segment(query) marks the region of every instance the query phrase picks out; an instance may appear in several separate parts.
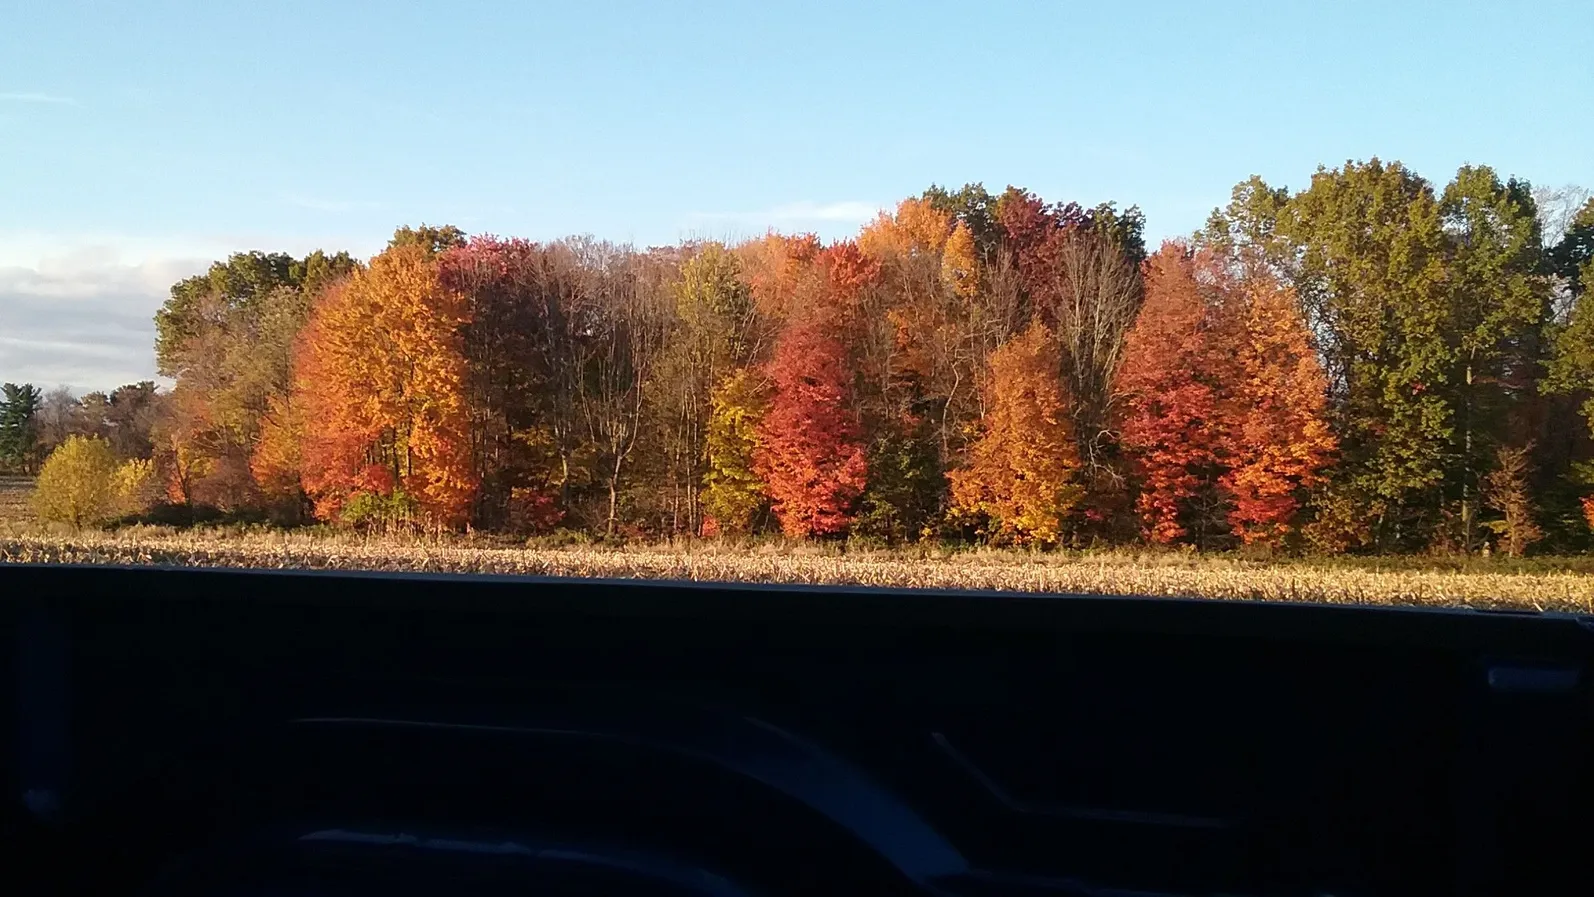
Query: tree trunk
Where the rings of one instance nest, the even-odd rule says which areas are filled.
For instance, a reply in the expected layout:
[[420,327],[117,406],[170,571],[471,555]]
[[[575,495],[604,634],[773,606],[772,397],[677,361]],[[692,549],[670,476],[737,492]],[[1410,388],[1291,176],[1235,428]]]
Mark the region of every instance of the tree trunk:
[[1474,517],[1472,487],[1472,483],[1475,473],[1473,467],[1473,386],[1474,374],[1470,360],[1465,370],[1464,383],[1464,396],[1462,412],[1463,422],[1463,446],[1462,501],[1461,513],[1462,521],[1462,554],[1470,554],[1472,550]]

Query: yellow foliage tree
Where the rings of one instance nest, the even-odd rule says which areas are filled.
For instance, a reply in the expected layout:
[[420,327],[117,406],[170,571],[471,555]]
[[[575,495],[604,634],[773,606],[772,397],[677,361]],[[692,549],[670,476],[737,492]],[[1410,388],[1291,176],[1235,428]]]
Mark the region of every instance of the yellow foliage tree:
[[42,520],[65,523],[76,529],[103,524],[117,517],[142,511],[149,505],[154,481],[154,465],[149,460],[137,459],[118,464],[108,442],[99,438],[73,435],[55,449],[41,467],[32,499],[34,512]]
[[713,393],[706,442],[708,469],[704,479],[703,506],[710,522],[704,527],[711,532],[749,533],[755,515],[766,500],[765,489],[754,468],[753,458],[757,447],[757,432],[764,408],[754,380],[747,370],[741,370],[726,379]]
[[859,246],[865,254],[877,259],[883,259],[920,252],[939,257],[952,229],[951,216],[923,200],[911,198],[901,201],[894,213],[881,212],[877,219],[864,227],[857,240]]
[[976,245],[971,231],[961,220],[955,226],[947,240],[942,253],[942,278],[952,289],[957,296],[965,300],[971,299],[978,293],[978,266]]

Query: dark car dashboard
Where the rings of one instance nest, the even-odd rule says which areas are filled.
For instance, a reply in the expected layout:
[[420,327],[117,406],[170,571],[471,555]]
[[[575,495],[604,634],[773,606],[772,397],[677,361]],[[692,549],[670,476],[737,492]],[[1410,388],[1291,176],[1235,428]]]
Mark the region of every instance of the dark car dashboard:
[[7,791],[7,894],[416,894],[1457,895],[1585,893],[1594,786],[1594,618],[1551,615],[1147,599],[355,573],[0,566],[0,643],[10,735],[0,750]]

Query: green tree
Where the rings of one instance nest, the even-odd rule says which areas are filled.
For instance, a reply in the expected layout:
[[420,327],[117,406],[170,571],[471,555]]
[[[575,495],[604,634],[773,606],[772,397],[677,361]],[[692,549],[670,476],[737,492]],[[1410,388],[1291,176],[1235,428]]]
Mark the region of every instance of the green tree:
[[996,254],[1001,244],[1003,232],[996,218],[996,200],[981,183],[969,183],[955,192],[938,185],[931,185],[920,197],[934,208],[949,215],[967,228],[977,250],[979,258],[988,263]]
[[894,543],[917,540],[925,535],[941,510],[948,486],[931,423],[927,418],[911,417],[883,427],[869,446],[867,458],[868,480],[860,504],[860,512],[853,526],[854,532]]
[[1588,266],[1594,262],[1594,198],[1590,198],[1573,217],[1561,238],[1550,253],[1550,261],[1554,272],[1567,281],[1570,293],[1574,297],[1582,296],[1591,282]]
[[1286,279],[1290,268],[1291,246],[1278,232],[1279,219],[1290,199],[1287,188],[1273,188],[1260,177],[1254,175],[1233,188],[1229,205],[1212,212],[1204,228],[1196,233],[1195,246],[1210,252],[1227,263],[1233,277],[1246,282],[1270,275],[1275,279]]
[[39,434],[38,419],[42,403],[42,391],[30,384],[5,383],[0,389],[0,467],[26,473],[31,471],[35,461]]
[[[1594,303],[1589,302],[1585,287],[1580,289],[1580,294],[1575,296],[1565,322],[1550,329],[1550,350],[1546,376],[1541,385],[1543,392],[1577,404],[1586,423],[1581,432],[1567,440],[1572,443],[1561,481],[1574,492],[1583,494],[1581,504],[1588,508],[1593,500],[1588,494],[1594,483],[1594,465],[1576,462],[1574,452],[1581,446],[1586,455],[1586,438],[1594,428]],[[1594,283],[1594,258],[1583,263],[1579,269],[1579,284]],[[1562,508],[1556,519],[1565,520],[1569,516]],[[1589,516],[1589,527],[1594,527],[1594,516]],[[1546,423],[1554,424],[1553,418]]]
[[1450,495],[1459,500],[1460,545],[1468,551],[1473,545],[1481,478],[1508,439],[1512,413],[1523,411],[1535,397],[1541,355],[1540,338],[1548,316],[1550,294],[1537,212],[1530,184],[1513,179],[1504,182],[1488,167],[1464,166],[1442,194],[1439,207],[1450,248],[1445,291],[1450,318],[1445,327],[1454,365],[1448,376],[1456,430],[1449,467]]
[[1316,334],[1329,376],[1342,459],[1331,492],[1343,507],[1328,515],[1358,528],[1341,543],[1372,544],[1381,549],[1420,544],[1437,513],[1455,431],[1454,412],[1447,387],[1454,374],[1454,314],[1446,290],[1447,246],[1439,204],[1429,183],[1398,163],[1347,162],[1342,169],[1319,169],[1309,188],[1293,198],[1280,216],[1277,232],[1290,242],[1296,270],[1295,285]]
[[[681,264],[679,280],[674,284],[674,315],[656,374],[659,386],[654,392],[654,410],[661,426],[661,447],[675,505],[674,525],[693,533],[701,529],[703,510],[702,488],[712,460],[705,442],[715,408],[714,389],[751,360],[758,342],[760,324],[750,290],[737,256],[718,243],[703,243]],[[739,528],[739,510],[718,525]]]
[[249,308],[280,287],[297,287],[303,277],[298,264],[289,254],[254,252],[234,253],[226,261],[213,263],[205,274],[183,279],[171,288],[170,297],[156,315],[156,355],[158,372],[166,377],[179,378],[189,366],[202,359],[194,343],[208,327],[224,323],[231,313]]
[[465,232],[453,225],[433,226],[422,224],[417,227],[404,226],[397,228],[389,244],[389,248],[413,245],[420,245],[427,257],[435,256],[449,249],[464,246],[466,242]]

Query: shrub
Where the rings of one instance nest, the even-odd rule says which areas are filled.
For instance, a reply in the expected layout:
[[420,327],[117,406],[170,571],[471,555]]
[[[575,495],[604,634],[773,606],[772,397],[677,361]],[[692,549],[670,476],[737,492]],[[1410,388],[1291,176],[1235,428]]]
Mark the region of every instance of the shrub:
[[53,451],[41,467],[32,501],[35,513],[41,520],[65,523],[76,529],[101,525],[118,517],[140,513],[154,501],[156,486],[153,463],[139,458],[118,464],[106,440],[72,435]]
[[351,497],[344,505],[341,512],[342,521],[359,531],[395,532],[414,528],[419,512],[418,503],[401,488],[386,495],[372,492],[360,492]]

